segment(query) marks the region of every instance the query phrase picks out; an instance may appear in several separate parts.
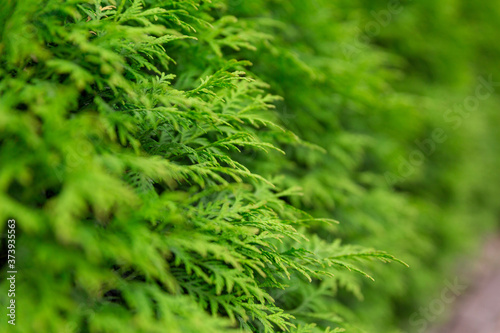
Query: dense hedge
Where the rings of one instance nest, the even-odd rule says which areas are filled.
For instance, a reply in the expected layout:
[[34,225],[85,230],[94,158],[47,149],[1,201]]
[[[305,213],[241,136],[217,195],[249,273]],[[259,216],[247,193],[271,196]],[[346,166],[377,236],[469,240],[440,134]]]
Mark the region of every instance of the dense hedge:
[[[417,310],[442,288],[443,279],[452,279],[450,263],[494,227],[498,212],[499,156],[496,152],[500,100],[497,93],[500,70],[494,66],[500,50],[496,41],[500,10],[493,0],[478,2],[462,0],[409,2],[300,0],[238,1],[164,0],[105,1],[89,0],[4,0],[0,20],[0,220],[16,219],[17,319],[15,328],[2,319],[2,330],[25,332],[226,332],[242,330],[257,332],[339,332],[395,332],[425,328]],[[2,278],[0,300],[7,305],[8,283]],[[2,238],[2,273],[6,272],[6,240]]]

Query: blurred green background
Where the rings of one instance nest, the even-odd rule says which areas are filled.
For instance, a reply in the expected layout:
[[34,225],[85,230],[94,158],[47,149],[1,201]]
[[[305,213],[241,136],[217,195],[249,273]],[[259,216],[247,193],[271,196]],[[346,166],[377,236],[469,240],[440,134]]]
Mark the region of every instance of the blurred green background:
[[229,1],[228,8],[235,16],[248,18],[247,24],[264,30],[274,37],[259,47],[267,51],[247,52],[242,57],[255,63],[252,71],[264,79],[284,100],[277,108],[277,114],[283,123],[301,137],[326,149],[329,157],[325,158],[320,152],[299,149],[286,152],[294,158],[279,166],[273,159],[267,164],[255,163],[260,173],[285,173],[283,182],[289,185],[300,184],[305,194],[293,202],[316,216],[331,216],[342,223],[333,230],[317,226],[316,234],[328,240],[339,236],[345,241],[387,250],[407,262],[412,269],[375,267],[376,281],[363,283],[363,298],[339,292],[342,303],[361,319],[367,332],[424,331],[431,323],[416,322],[419,307],[426,307],[445,287],[445,280],[453,280],[463,269],[464,257],[474,258],[486,235],[498,229],[500,160],[499,147],[500,102],[499,98],[500,80],[500,8],[495,1],[452,0],[448,1],[293,1]]

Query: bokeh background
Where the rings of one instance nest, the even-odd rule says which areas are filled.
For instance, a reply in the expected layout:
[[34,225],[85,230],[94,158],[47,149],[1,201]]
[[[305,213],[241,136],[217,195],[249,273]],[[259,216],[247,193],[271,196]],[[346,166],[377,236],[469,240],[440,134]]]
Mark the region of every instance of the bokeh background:
[[[278,20],[283,25],[269,25],[268,33],[275,37],[265,45],[271,51],[245,54],[254,64],[256,72],[264,77],[284,100],[278,107],[278,117],[302,137],[329,150],[330,158],[321,158],[319,153],[295,151],[291,154],[295,160],[285,165],[287,184],[300,184],[305,194],[294,203],[315,214],[332,215],[343,223],[334,230],[317,229],[320,236],[333,239],[339,235],[349,242],[386,249],[408,262],[411,268],[377,269],[377,281],[363,283],[363,298],[340,292],[342,303],[362,318],[369,332],[392,332],[394,327],[411,332],[426,332],[436,320],[445,321],[447,311],[453,311],[452,302],[440,301],[448,282],[458,279],[462,285],[474,286],[477,276],[472,274],[481,248],[491,248],[490,241],[498,231],[499,137],[497,127],[500,123],[498,91],[500,48],[499,44],[500,10],[494,1],[334,1],[312,1],[277,1],[229,2],[229,9],[237,16],[252,18],[261,28],[270,19]],[[498,305],[476,300],[473,313],[487,312],[492,315],[473,329],[465,325],[438,328],[436,332],[456,332],[460,326],[471,332],[497,332],[499,319]],[[500,291],[492,284],[483,289],[498,300]],[[493,277],[498,272],[496,263],[489,261]],[[484,81],[492,82],[489,93]],[[483,280],[476,285],[489,284]]]

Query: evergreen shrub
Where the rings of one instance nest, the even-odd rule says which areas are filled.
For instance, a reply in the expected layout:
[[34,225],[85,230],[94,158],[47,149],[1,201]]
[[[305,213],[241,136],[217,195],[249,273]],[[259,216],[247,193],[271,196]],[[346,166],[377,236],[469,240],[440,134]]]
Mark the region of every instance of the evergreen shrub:
[[[493,171],[500,163],[493,147],[500,141],[494,126],[500,101],[495,91],[456,130],[444,115],[453,104],[462,102],[478,87],[476,76],[500,78],[492,59],[500,50],[494,43],[500,15],[492,0],[477,4],[467,1],[401,3],[403,10],[369,40],[359,28],[373,21],[373,12],[385,11],[385,1],[269,0],[3,0],[0,18],[0,225],[5,235],[8,219],[16,219],[16,326],[3,319],[0,326],[5,332],[343,332],[397,332],[410,326],[409,317],[439,289],[451,262],[493,228],[498,212],[498,178]],[[7,237],[2,238],[2,274],[8,271]],[[479,39],[460,25],[464,23],[489,32]],[[2,309],[8,302],[8,280],[0,281]],[[432,145],[428,140],[437,128],[446,133],[446,139]],[[408,162],[422,145],[430,149],[418,163]]]

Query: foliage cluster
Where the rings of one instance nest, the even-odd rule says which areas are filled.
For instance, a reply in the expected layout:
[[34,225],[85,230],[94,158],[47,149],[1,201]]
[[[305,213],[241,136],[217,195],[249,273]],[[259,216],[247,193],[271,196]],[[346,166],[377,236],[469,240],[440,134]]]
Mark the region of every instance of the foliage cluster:
[[[495,75],[492,57],[500,54],[494,40],[500,14],[491,0],[477,4],[465,0],[409,3],[369,40],[359,28],[374,20],[373,13],[385,10],[385,1],[265,0],[4,0],[0,21],[0,221],[16,218],[18,281],[18,332],[341,332],[394,332],[408,324],[409,314],[438,287],[451,259],[491,228],[498,209],[495,170],[500,162],[492,146],[500,140],[493,126],[500,116],[494,112],[500,101],[495,93],[456,128],[444,116],[448,108],[476,91],[476,75]],[[448,137],[404,176],[400,164],[439,127]],[[479,39],[461,24],[486,31]],[[0,300],[5,304],[8,286],[2,279]],[[2,331],[14,329],[2,320]]]

